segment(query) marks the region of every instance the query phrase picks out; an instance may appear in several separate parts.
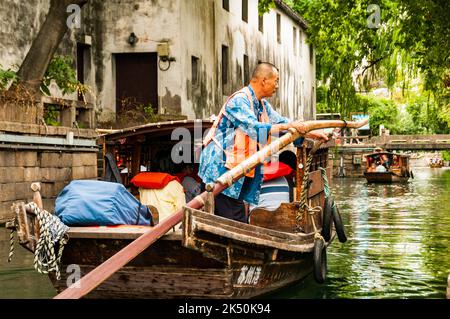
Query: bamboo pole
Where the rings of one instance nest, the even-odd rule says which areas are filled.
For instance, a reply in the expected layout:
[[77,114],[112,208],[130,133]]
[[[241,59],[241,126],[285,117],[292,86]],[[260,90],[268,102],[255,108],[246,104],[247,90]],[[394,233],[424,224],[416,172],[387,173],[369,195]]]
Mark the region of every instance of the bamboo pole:
[[[182,220],[183,214],[183,208],[175,214],[161,222],[156,226],[149,230],[97,267],[55,297],[53,299],[78,299],[86,295],[117,271],[128,263]],[[256,153],[231,170],[219,177],[213,188],[213,194],[216,195],[220,193],[244,175],[246,171],[250,170],[262,163],[264,159],[277,152],[298,138],[302,136],[296,129],[290,129],[288,132],[277,140],[266,146]],[[360,122],[328,121],[310,121],[304,122],[307,128],[306,132],[318,129],[338,127],[345,127],[356,128],[364,126],[369,121],[365,120]],[[204,205],[207,197],[206,191],[189,202],[186,206],[191,208],[198,209]]]

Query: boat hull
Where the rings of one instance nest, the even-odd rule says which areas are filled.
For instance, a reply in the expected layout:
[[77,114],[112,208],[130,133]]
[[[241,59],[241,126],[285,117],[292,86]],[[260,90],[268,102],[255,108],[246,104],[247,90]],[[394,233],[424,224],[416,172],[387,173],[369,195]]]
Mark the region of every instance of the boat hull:
[[367,180],[368,183],[403,183],[408,181],[409,177],[403,176],[399,176],[390,172],[365,172],[364,175]]
[[[207,249],[204,253],[183,246],[182,232],[166,235],[113,275],[85,297],[90,298],[234,298],[252,298],[278,289],[301,280],[313,271],[312,252],[290,252],[258,245],[230,243],[223,251],[228,252],[228,256],[221,256],[221,251],[217,249],[217,255],[208,255]],[[58,281],[52,272],[49,277],[59,293],[68,287],[79,275],[83,276],[131,242],[133,239],[115,239],[71,238],[64,251],[61,266],[61,277]],[[81,272],[75,275],[74,269]],[[218,243],[210,245],[221,245]]]

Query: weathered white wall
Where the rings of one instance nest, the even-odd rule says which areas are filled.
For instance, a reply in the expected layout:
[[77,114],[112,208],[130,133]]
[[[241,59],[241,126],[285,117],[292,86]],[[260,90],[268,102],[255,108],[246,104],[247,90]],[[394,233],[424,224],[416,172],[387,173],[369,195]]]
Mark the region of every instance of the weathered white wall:
[[[212,114],[217,113],[228,95],[244,85],[244,69],[243,54],[249,56],[249,69],[250,75],[259,60],[270,62],[278,66],[280,70],[280,88],[276,96],[272,97],[272,103],[282,114],[293,119],[300,118],[312,118],[315,101],[311,101],[311,94],[315,81],[315,61],[311,64],[309,58],[309,48],[305,41],[306,35],[297,22],[278,9],[272,10],[264,16],[264,32],[259,32],[258,27],[258,13],[257,8],[258,0],[249,0],[248,22],[242,21],[242,0],[230,0],[230,8],[228,12],[222,8],[222,1],[194,0],[190,1],[181,1],[181,17],[180,31],[182,42],[182,78],[187,80],[183,83],[182,96],[183,114],[192,117],[208,117]],[[222,45],[229,46],[229,74],[230,80],[223,93],[221,84]],[[191,81],[191,55],[200,57],[200,85],[193,87]],[[276,12],[281,13],[281,44],[277,43],[276,20]],[[297,38],[298,52],[294,55],[293,36],[293,26],[297,28]]]
[[[179,0],[140,0],[131,2],[115,0],[106,2],[95,0],[90,3],[89,14],[90,23],[93,27],[93,40],[94,60],[96,71],[97,102],[102,112],[100,120],[109,120],[114,115],[116,98],[115,91],[115,68],[114,53],[156,52],[158,42],[169,40],[171,55],[176,57],[180,56],[180,44],[179,21],[180,17]],[[160,112],[168,105],[172,108],[180,108],[181,104],[179,97],[181,86],[180,80],[181,66],[179,62],[171,63],[169,70],[165,71],[158,70],[158,89]],[[131,46],[127,41],[131,32],[135,33],[139,40],[135,46]],[[162,104],[162,99],[167,102]]]
[[15,0],[1,0],[0,5],[0,64],[3,69],[12,69],[17,71],[31,46],[32,41],[36,36],[44,20],[49,8],[50,0],[33,0],[29,1]]
[[[14,0],[1,0],[0,4],[0,67],[3,69],[10,69],[14,71],[18,71],[29,50],[41,27],[44,22],[50,6],[50,0],[32,0],[28,1]],[[58,55],[70,55],[74,57],[73,63],[73,67],[76,68],[76,30],[69,30],[65,35],[56,53]],[[50,84],[50,90],[53,96],[58,97],[62,97],[63,95],[55,83]],[[77,94],[65,95],[64,98],[77,99]],[[93,102],[92,98],[88,98],[89,102]],[[88,80],[87,84],[93,86]]]
[[[258,31],[258,0],[249,0],[248,23],[242,21],[242,0],[230,0],[230,12],[222,9],[222,0],[137,0],[133,1],[113,0],[91,0],[82,9],[82,28],[69,31],[59,48],[58,53],[76,55],[76,41],[87,35],[91,37],[90,62],[92,67],[85,71],[85,81],[92,89],[100,121],[109,121],[115,118],[115,53],[156,52],[158,42],[169,41],[171,54],[176,59],[167,71],[158,70],[159,113],[183,114],[191,118],[208,117],[218,112],[226,96],[244,85],[243,54],[249,55],[249,69],[250,75],[259,60],[274,63],[280,70],[280,90],[270,101],[280,113],[293,119],[302,118],[309,119],[314,116],[315,96],[311,96],[315,85],[315,60],[310,64],[309,47],[305,42],[306,35],[299,24],[277,7],[264,15],[264,33]],[[33,4],[16,0],[0,1],[2,16],[13,18],[0,22],[0,64],[5,68],[20,65],[48,10],[50,0],[32,0]],[[221,52],[222,44],[229,47],[229,71],[230,83],[222,93]],[[192,86],[191,59],[193,55],[199,58],[199,85]],[[301,42],[298,55],[293,52],[293,26],[302,34],[296,38]],[[281,13],[281,44],[277,43],[276,22],[276,12]],[[127,43],[127,39],[132,31],[140,39],[134,47]]]
[[[217,57],[215,54],[215,34],[214,30],[216,5],[215,1],[201,0],[192,0],[190,1],[180,0],[180,19],[179,28],[182,51],[179,62],[182,65],[181,82],[182,113],[190,118],[197,118],[208,117],[212,114],[209,111],[217,104],[216,95],[213,93],[217,91],[217,84],[216,77],[218,72],[217,65]],[[192,80],[192,56],[198,57],[198,81],[197,85],[193,85]]]

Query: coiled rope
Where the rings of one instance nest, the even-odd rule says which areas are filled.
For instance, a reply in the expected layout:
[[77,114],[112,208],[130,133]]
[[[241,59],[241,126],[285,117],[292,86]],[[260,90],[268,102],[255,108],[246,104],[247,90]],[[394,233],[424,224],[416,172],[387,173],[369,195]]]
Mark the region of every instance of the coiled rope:
[[[35,213],[40,226],[40,236],[35,250],[34,267],[40,273],[47,273],[51,271],[56,271],[56,279],[60,280],[60,273],[59,266],[64,247],[68,240],[67,232],[69,227],[62,223],[58,217],[50,213],[45,210],[41,210],[35,203],[30,203]],[[59,245],[58,253],[56,257],[55,250],[56,244]]]
[[[58,217],[45,210],[41,210],[34,202],[28,203],[28,205],[36,216],[40,229],[40,235],[35,249],[34,268],[40,273],[46,274],[52,271],[56,271],[56,278],[60,280],[60,273],[59,266],[65,244],[68,242],[68,235],[66,234],[69,229],[69,227],[62,223]],[[10,250],[8,260],[8,262],[11,262],[14,251],[14,233],[17,227],[11,229],[10,240]],[[55,251],[57,245],[59,246],[57,256]]]

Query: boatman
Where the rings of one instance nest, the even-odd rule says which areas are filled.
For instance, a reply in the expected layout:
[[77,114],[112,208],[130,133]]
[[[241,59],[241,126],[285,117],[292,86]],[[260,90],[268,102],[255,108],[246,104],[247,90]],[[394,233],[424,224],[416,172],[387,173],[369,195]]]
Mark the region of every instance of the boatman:
[[[200,159],[199,176],[205,184],[214,183],[220,176],[239,164],[244,160],[255,153],[270,141],[270,135],[278,134],[291,128],[295,128],[304,135],[306,126],[302,121],[292,121],[278,114],[265,99],[272,96],[278,88],[279,76],[278,68],[269,63],[259,63],[253,73],[249,85],[229,96],[203,142],[204,147]],[[215,197],[215,214],[227,218],[247,223],[245,203],[258,205],[263,173],[261,165],[258,166]],[[322,131],[314,131],[306,134],[306,137],[328,140],[327,136]]]

